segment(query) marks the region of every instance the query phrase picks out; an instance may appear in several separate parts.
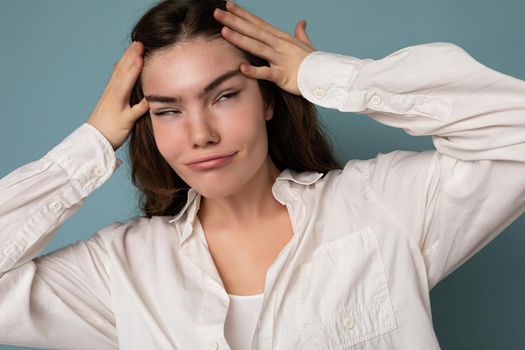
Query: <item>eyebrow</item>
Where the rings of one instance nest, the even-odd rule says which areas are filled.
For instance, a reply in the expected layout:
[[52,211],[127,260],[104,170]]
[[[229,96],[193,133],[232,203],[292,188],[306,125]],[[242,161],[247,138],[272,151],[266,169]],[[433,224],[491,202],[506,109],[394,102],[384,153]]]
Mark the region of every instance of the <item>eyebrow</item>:
[[[216,88],[224,82],[240,74],[240,70],[238,68],[227,71],[209,83],[198,95],[199,99],[207,95]],[[148,102],[171,103],[176,103],[182,100],[179,96],[169,96],[153,95],[144,96]]]

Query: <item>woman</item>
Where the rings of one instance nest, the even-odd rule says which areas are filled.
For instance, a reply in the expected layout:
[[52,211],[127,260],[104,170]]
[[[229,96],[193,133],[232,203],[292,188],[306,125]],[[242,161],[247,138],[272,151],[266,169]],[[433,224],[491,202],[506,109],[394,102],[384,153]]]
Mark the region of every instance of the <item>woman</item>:
[[[315,50],[305,32],[304,21],[297,25],[295,38],[279,31],[240,7],[218,1],[188,2],[164,1],[145,14],[133,31],[132,40],[140,41],[126,50],[92,116],[42,159],[18,169],[0,181],[2,228],[2,255],[0,261],[0,342],[63,349],[229,349],[347,349],[439,349],[432,327],[429,290],[485,245],[525,210],[525,83],[482,66],[456,45],[438,43],[409,47],[375,62]],[[118,165],[114,152],[131,134],[132,177],[143,194],[144,218],[106,227],[89,239],[39,258],[35,258],[57,227],[77,210],[83,199],[106,180]],[[318,105],[344,111],[365,112],[379,122],[404,129],[412,135],[432,135],[437,151],[414,152],[396,151],[365,161],[352,160],[339,170],[316,124],[310,104],[299,95]]]

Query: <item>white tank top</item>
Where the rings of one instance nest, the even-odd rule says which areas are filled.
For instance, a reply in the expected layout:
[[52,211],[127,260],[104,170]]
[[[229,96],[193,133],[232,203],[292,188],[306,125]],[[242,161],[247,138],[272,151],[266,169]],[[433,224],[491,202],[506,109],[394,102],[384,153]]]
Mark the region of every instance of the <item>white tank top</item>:
[[264,293],[260,294],[243,296],[229,294],[230,302],[225,322],[225,337],[232,350],[247,350],[250,348],[259,315],[263,301]]

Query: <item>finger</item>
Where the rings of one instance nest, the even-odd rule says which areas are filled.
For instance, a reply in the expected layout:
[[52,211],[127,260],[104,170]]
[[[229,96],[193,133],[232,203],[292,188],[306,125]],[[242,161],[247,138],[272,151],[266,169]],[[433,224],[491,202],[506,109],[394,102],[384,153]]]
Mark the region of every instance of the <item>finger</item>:
[[142,44],[137,42],[132,42],[124,52],[119,60],[116,65],[115,70],[117,72],[120,70],[127,70],[129,67],[130,62],[132,62],[134,57],[138,54],[141,54],[142,48]]
[[131,88],[135,83],[137,79],[141,72],[143,64],[143,58],[140,56],[136,56],[129,64],[127,71],[123,71],[118,81],[121,88]]
[[135,47],[135,42],[134,42],[130,45],[128,46],[120,58],[115,65],[115,70],[123,68],[128,62],[129,60],[129,58]]
[[117,68],[109,85],[112,95],[120,100],[124,103],[124,101],[128,101],[133,87],[142,70],[143,62],[142,54],[143,50],[142,44],[137,44],[124,54],[125,58],[121,63],[117,64]]
[[281,31],[265,21],[259,17],[249,12],[249,11],[230,1],[227,1],[226,6],[227,10],[232,13],[243,19],[260,27],[264,30],[276,36],[280,36],[285,33]]
[[129,115],[132,120],[135,120],[139,118],[143,115],[149,110],[149,106],[145,97],[140,101],[140,102],[131,107],[129,111]]
[[258,25],[250,22],[234,14],[222,10],[217,8],[214,13],[215,18],[221,23],[237,32],[262,42],[270,46],[275,47],[278,37],[268,32],[262,28]]
[[265,80],[274,81],[274,76],[272,71],[270,67],[264,66],[258,67],[245,64],[241,64],[240,67],[240,71],[245,75],[250,78],[257,79],[261,79]]
[[306,20],[303,20],[298,22],[295,28],[295,37],[311,47],[313,47],[313,45],[311,41],[306,32]]
[[259,41],[246,36],[240,33],[236,32],[232,30],[227,27],[223,27],[221,32],[224,38],[236,46],[259,57],[266,59],[268,61],[274,62],[277,54],[272,48],[265,44]]
[[138,42],[133,42],[125,51],[121,58],[117,63],[112,76],[108,85],[108,89],[125,89],[129,82],[126,78],[131,74],[133,76],[139,73],[142,66],[142,56],[144,48],[142,43]]

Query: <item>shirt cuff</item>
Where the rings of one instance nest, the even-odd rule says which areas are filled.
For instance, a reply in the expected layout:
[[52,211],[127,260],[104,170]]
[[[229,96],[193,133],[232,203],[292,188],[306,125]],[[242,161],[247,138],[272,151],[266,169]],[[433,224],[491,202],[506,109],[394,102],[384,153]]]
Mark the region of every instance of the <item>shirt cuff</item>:
[[340,109],[343,101],[348,95],[348,90],[357,76],[359,69],[365,64],[367,60],[362,60],[354,57],[320,51],[316,51],[309,54],[301,63],[298,70],[298,87],[304,98],[317,105],[328,108],[335,108]]
[[67,173],[70,178],[78,181],[84,191],[86,196],[104,183],[120,165],[122,161],[116,158],[116,154],[108,140],[94,127],[88,123],[84,123],[44,156],[57,164]]

